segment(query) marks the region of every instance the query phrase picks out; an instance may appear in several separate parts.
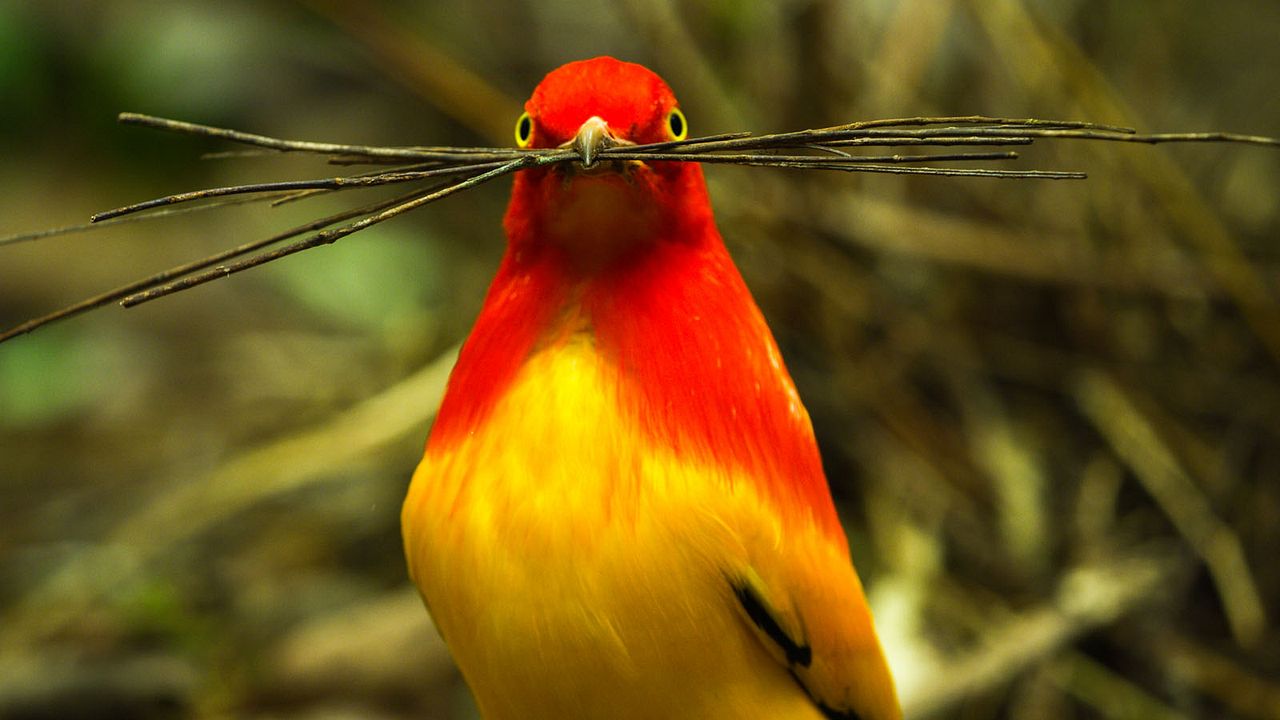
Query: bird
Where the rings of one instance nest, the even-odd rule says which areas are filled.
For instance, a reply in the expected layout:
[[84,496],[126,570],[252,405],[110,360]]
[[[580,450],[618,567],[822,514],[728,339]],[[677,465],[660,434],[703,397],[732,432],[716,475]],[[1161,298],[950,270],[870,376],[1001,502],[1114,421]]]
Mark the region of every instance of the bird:
[[485,720],[720,718],[888,720],[902,716],[894,685],[826,480],[809,416],[785,367],[777,345],[717,229],[704,177],[698,162],[610,160],[606,148],[686,139],[689,125],[668,84],[644,66],[605,56],[563,64],[538,83],[515,125],[518,148],[574,148],[580,161],[517,171],[503,223],[508,244],[480,312],[461,349],[401,511],[402,534],[409,572]]

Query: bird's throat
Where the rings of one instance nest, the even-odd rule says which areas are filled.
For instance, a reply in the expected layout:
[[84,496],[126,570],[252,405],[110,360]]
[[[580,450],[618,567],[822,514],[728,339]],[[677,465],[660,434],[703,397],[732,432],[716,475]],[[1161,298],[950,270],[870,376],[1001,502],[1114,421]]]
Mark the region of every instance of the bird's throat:
[[581,175],[565,178],[554,191],[558,196],[544,220],[546,241],[561,249],[568,264],[580,274],[591,275],[603,271],[652,246],[663,231],[660,212],[635,179],[619,172],[595,175]]

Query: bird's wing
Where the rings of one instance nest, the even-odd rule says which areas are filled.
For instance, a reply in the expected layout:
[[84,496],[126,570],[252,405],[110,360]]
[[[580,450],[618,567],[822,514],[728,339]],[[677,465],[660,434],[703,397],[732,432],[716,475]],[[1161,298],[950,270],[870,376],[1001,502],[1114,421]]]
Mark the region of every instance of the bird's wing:
[[752,564],[726,574],[741,615],[775,659],[785,665],[827,717],[851,720],[896,720],[902,717],[893,683],[881,649],[859,579],[845,552],[827,537],[816,533],[798,543],[788,543],[784,550],[775,545],[752,553]]

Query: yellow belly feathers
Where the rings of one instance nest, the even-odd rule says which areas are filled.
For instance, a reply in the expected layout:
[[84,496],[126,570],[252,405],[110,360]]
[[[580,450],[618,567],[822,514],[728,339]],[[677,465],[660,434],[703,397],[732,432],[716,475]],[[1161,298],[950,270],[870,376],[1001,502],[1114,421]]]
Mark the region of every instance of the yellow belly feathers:
[[783,541],[781,524],[748,482],[715,465],[677,458],[646,442],[619,411],[629,392],[613,367],[597,354],[584,332],[539,351],[526,364],[481,427],[446,448],[433,448],[417,469],[403,510],[407,552],[412,574],[488,720],[603,718],[723,718],[818,719],[822,716],[787,670],[772,658],[745,622],[726,577],[749,566],[756,547],[776,548]]

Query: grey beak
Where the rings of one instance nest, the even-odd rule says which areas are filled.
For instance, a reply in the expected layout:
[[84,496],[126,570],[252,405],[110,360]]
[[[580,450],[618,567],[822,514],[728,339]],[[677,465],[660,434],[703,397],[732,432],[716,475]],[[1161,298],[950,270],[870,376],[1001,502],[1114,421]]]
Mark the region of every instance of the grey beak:
[[572,147],[580,154],[582,166],[589,169],[597,159],[601,150],[612,147],[616,144],[614,139],[609,132],[607,123],[601,118],[597,116],[592,116],[581,125],[572,143]]

